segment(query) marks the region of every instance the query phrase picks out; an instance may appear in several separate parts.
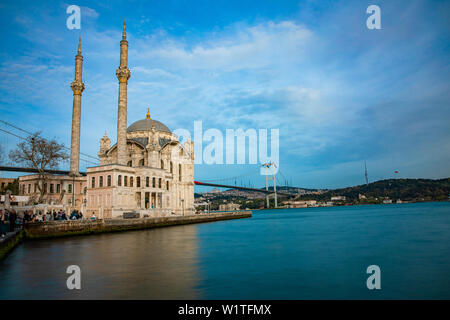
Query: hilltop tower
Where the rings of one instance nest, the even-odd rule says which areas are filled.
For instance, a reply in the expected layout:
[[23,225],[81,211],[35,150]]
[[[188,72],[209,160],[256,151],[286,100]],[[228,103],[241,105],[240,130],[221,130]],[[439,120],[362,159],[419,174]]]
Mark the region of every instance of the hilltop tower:
[[70,164],[70,173],[73,175],[79,175],[79,167],[80,145],[80,130],[81,108],[81,99],[82,93],[85,87],[82,81],[82,69],[83,57],[81,54],[81,37],[79,38],[78,49],[77,54],[75,60],[75,79],[71,84],[71,88],[73,92],[73,113],[72,122],[71,141]]
[[126,39],[126,25],[124,20],[122,39],[120,43],[120,65],[116,71],[116,75],[119,81],[118,110],[117,140],[117,164],[123,165],[127,165],[127,136],[126,138],[127,130],[127,84],[130,77],[131,73],[127,66],[128,60],[128,42]]
[[367,170],[366,161],[365,162],[365,175],[366,185],[368,185],[369,184],[368,179],[368,174]]

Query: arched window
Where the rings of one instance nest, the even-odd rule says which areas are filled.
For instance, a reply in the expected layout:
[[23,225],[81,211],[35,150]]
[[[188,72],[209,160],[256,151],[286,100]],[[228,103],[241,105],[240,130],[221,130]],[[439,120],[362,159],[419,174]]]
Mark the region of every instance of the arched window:
[[92,179],[91,188],[95,188],[95,177],[92,177]]
[[179,173],[179,181],[182,181],[182,167],[180,163],[178,167],[179,171],[178,169]]
[[107,180],[107,185],[108,187],[111,186],[111,175],[108,175]]
[[141,184],[141,180],[140,177],[137,177],[136,184],[138,188],[142,185],[139,184]]
[[121,186],[122,184],[122,176],[120,175],[118,175],[118,186]]
[[133,187],[133,181],[134,183],[133,179],[134,181],[133,177],[130,177],[130,187]]
[[124,185],[125,187],[128,186],[128,177],[126,176],[124,176]]
[[169,190],[169,181],[166,181],[166,189]]
[[146,187],[149,187],[149,177],[146,177]]
[[162,180],[160,177],[158,183],[158,188],[161,188],[162,186]]
[[156,186],[156,179],[154,176],[152,179],[152,187],[155,188]]
[[103,187],[103,176],[100,176],[99,179],[99,187]]
[[164,169],[164,162],[165,161],[161,160],[161,169]]
[[173,164],[174,163],[170,162],[170,173],[173,173]]

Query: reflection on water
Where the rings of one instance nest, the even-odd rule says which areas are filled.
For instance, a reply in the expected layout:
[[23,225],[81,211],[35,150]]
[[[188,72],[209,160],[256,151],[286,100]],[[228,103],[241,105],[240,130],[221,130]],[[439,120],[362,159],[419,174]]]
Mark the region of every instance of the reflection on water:
[[[130,232],[26,242],[15,249],[0,265],[0,299],[152,299],[196,299],[198,295],[195,289],[198,278],[198,271],[196,270],[198,246],[196,236],[196,228],[192,226],[179,226],[169,228]],[[81,290],[67,290],[66,281],[69,274],[65,274],[67,266],[75,264],[81,268]]]
[[[312,299],[450,299],[450,202],[437,203],[404,204],[256,211],[252,218],[139,231],[38,241],[29,241],[17,247],[0,265],[0,299],[24,298],[43,299]],[[67,290],[65,269],[71,264],[80,265],[82,272],[82,290]],[[373,263],[381,267],[381,290],[368,290],[366,268]]]

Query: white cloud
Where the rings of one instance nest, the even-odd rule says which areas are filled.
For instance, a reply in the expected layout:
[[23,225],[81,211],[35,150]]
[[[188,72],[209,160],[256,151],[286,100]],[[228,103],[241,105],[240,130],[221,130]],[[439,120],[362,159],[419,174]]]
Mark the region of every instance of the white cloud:
[[81,13],[82,17],[86,17],[85,16],[93,18],[98,18],[99,14],[98,13],[96,10],[91,8],[82,6],[81,9]]

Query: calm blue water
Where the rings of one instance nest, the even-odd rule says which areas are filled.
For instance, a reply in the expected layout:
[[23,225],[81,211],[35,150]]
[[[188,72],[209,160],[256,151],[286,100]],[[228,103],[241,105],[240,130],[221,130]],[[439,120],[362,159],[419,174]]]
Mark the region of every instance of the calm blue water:
[[[27,242],[15,249],[0,265],[0,299],[22,298],[43,299],[93,298],[102,299],[335,299],[450,299],[450,202],[431,203],[255,211],[252,219],[245,219],[131,232]],[[66,288],[66,267],[72,264],[79,265],[82,271],[82,290],[72,292]],[[368,290],[366,286],[366,268],[373,263],[381,268],[381,290]]]

